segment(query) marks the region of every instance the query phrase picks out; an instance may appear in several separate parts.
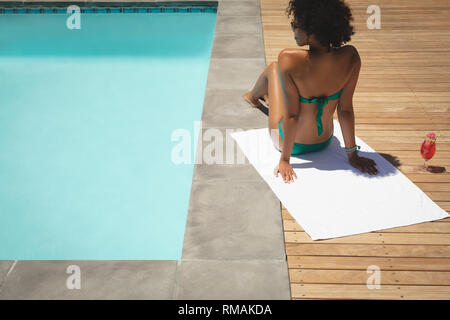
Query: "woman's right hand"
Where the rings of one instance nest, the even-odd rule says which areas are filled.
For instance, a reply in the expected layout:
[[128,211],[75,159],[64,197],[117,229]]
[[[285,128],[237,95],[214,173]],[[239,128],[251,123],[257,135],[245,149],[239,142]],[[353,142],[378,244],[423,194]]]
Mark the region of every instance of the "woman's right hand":
[[280,160],[279,164],[275,167],[274,171],[274,175],[278,178],[278,173],[280,173],[285,183],[295,182],[294,181],[294,176],[296,180],[297,178],[296,174],[289,162],[282,160]]

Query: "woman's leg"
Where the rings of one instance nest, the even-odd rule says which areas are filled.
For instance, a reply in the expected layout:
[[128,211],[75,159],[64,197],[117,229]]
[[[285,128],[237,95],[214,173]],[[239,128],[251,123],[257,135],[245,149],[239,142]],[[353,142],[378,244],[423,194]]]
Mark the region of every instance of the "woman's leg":
[[268,90],[268,70],[270,69],[270,65],[265,68],[265,69],[260,75],[257,80],[253,88],[245,94],[243,96],[244,100],[245,100],[253,107],[257,107],[261,106],[261,103],[257,100],[260,99],[264,99],[267,105],[268,103],[269,105]]
[[282,144],[278,129],[278,124],[283,117],[284,111],[284,103],[282,94],[280,81],[278,76],[277,67],[277,62],[272,62],[261,74],[258,78],[256,83],[253,89],[246,93],[243,97],[251,106],[256,107],[260,105],[259,101],[256,99],[262,95],[266,94],[266,104],[268,101],[269,109],[269,120],[268,129],[275,147],[280,150]]

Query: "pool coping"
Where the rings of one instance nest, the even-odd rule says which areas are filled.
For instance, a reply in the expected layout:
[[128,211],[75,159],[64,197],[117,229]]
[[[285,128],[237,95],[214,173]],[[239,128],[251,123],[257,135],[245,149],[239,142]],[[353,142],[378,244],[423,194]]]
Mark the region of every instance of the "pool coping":
[[[247,160],[245,165],[194,164],[194,169],[181,260],[107,261],[0,261],[0,299],[199,299],[263,299],[268,300],[291,299],[280,202]],[[217,17],[202,113],[203,128],[215,128],[226,134],[226,128],[249,129],[267,127],[267,117],[258,110],[250,108],[241,97],[253,84],[266,65],[259,0],[237,1],[230,0],[208,1],[147,1],[123,1],[110,3],[169,3],[173,5],[177,3],[215,3],[217,7]],[[69,265],[79,265],[83,276],[82,290],[68,290],[66,286]],[[36,4],[43,1],[16,1],[13,3]],[[84,3],[95,4],[99,1],[77,1],[65,3]]]

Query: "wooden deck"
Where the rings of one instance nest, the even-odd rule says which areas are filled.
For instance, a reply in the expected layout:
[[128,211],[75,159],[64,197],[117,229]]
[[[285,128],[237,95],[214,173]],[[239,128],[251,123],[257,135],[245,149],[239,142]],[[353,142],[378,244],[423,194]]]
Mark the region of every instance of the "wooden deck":
[[[347,0],[352,9],[356,34],[350,43],[357,47],[362,60],[362,68],[354,98],[356,121],[356,134],[380,154],[390,161],[442,208],[450,212],[450,172],[434,174],[421,171],[422,160],[419,150],[426,133],[434,131],[444,133],[438,139],[436,155],[429,161],[430,165],[450,167],[450,2],[446,0],[380,0],[375,2]],[[450,299],[450,219],[322,241],[312,241],[282,205],[286,250],[288,261],[292,299]],[[267,64],[277,60],[278,53],[284,48],[296,46],[285,12],[288,0],[260,0]],[[367,7],[376,3],[381,9],[381,30],[371,30],[366,27]],[[372,265],[380,266],[381,272],[381,288],[369,290],[366,284],[368,278],[367,267]]]

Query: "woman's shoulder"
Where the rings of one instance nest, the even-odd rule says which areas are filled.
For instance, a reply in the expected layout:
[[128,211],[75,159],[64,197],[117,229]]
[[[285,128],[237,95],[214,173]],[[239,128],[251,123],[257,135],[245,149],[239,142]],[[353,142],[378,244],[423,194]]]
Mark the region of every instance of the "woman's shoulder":
[[284,56],[288,57],[288,59],[296,60],[303,59],[307,56],[308,52],[308,50],[297,48],[285,48],[280,51],[279,56]]
[[308,51],[303,49],[295,48],[286,48],[282,50],[281,50],[278,57],[279,62],[281,57],[289,66],[291,70],[298,70],[304,66],[308,53]]
[[[279,56],[283,55],[288,59],[296,62],[300,62],[305,61],[308,55],[309,50],[298,48],[286,48],[280,51]],[[352,60],[356,57],[360,57],[357,50],[353,45],[345,45],[337,48],[333,48],[333,51],[339,56],[344,56]]]
[[347,53],[357,52],[357,50],[355,46],[348,44],[349,45],[345,45],[338,48],[337,49],[342,51],[343,52],[349,52]]
[[347,45],[337,48],[337,52],[341,54],[347,58],[352,62],[357,62],[355,61],[359,60],[359,54],[356,48],[352,45]]

